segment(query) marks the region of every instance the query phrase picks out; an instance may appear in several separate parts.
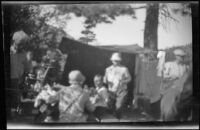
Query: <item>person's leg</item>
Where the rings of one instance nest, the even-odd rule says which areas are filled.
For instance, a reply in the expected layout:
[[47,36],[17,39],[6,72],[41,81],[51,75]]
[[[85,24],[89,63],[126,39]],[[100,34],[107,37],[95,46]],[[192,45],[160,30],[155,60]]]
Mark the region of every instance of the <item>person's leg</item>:
[[158,120],[160,117],[160,100],[156,101],[156,102],[151,104],[150,109],[150,114],[154,119]]
[[6,90],[6,106],[7,118],[8,120],[11,119],[11,112],[12,98],[12,91],[10,90],[12,85],[12,80],[11,83],[9,86],[5,86],[7,87]]
[[143,96],[142,99],[142,108],[145,115],[149,114],[150,112],[150,101],[147,97]]
[[111,112],[113,114],[116,109],[116,105],[115,107],[116,101],[116,95],[114,93],[110,92],[109,93],[109,99],[108,104],[108,108]]
[[90,112],[86,114],[88,115],[88,116],[86,121],[89,122],[99,122],[99,118],[97,118],[95,114]]
[[116,102],[116,112],[117,116],[116,114],[117,118],[120,118],[122,113],[122,111],[126,108],[125,104],[126,106],[127,96],[127,91],[125,90],[123,91],[118,94],[117,93]]
[[102,117],[103,119],[103,117],[108,115],[111,114],[108,108],[99,106],[98,108],[97,106],[94,112],[95,117],[96,117],[101,120]]
[[101,113],[101,107],[96,107],[95,111],[94,112],[94,116],[98,118],[99,120]]
[[57,102],[53,108],[53,111],[51,115],[52,116],[54,121],[60,120],[59,119],[59,104]]
[[16,113],[18,102],[18,97],[19,99],[18,94],[18,90],[17,92],[18,84],[19,80],[17,79],[11,79],[11,83],[9,87],[8,85],[9,89],[8,87],[9,90],[7,91],[8,93],[6,101],[8,106],[8,115],[9,117],[7,118],[12,118],[10,119],[14,118],[15,115],[14,114]]
[[132,103],[133,108],[136,109],[138,108],[138,95],[136,94],[135,93]]
[[163,96],[161,102],[161,113],[164,121],[174,121],[177,115],[177,111],[175,99],[176,95],[176,93],[175,89],[172,88],[168,90]]

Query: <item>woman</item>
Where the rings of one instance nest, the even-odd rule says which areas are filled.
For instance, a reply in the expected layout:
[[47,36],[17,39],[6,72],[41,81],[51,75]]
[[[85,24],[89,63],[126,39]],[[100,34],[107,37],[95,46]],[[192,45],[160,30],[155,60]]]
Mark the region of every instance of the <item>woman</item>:
[[58,122],[86,122],[88,118],[88,116],[85,112],[85,110],[92,112],[95,110],[95,106],[91,104],[90,100],[89,99],[90,93],[85,91],[84,91],[82,87],[85,80],[85,76],[78,70],[74,70],[69,73],[69,80],[70,86],[67,87],[61,86],[61,88],[57,93],[55,96],[51,96],[48,98],[48,102],[50,103],[55,102],[59,102],[59,113],[60,113]]
[[177,49],[173,51],[176,58],[175,61],[165,63],[165,68],[163,74],[163,82],[161,90],[162,99],[161,100],[161,116],[162,120],[167,121],[171,121],[176,120],[174,115],[177,113],[176,105],[174,105],[176,101],[177,98],[176,98],[181,92],[183,88],[181,84],[182,84],[183,81],[180,79],[185,75],[183,74],[187,73],[188,66],[183,63],[185,55],[186,55],[184,51],[180,49]]

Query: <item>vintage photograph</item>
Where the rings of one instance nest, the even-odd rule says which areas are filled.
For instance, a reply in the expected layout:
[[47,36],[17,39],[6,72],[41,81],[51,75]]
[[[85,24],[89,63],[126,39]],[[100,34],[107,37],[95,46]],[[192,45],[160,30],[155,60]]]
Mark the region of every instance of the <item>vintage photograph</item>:
[[2,31],[4,60],[5,98],[6,121],[7,128],[30,128],[53,125],[57,126],[65,124],[74,127],[76,126],[71,124],[84,124],[93,125],[97,127],[107,123],[108,127],[116,124],[146,122],[162,123],[165,122],[189,122],[198,124],[199,120],[199,104],[198,99],[194,96],[193,77],[193,46],[198,43],[197,38],[199,34],[195,35],[193,29],[199,28],[199,2],[193,2],[92,2],[18,2],[2,2]]

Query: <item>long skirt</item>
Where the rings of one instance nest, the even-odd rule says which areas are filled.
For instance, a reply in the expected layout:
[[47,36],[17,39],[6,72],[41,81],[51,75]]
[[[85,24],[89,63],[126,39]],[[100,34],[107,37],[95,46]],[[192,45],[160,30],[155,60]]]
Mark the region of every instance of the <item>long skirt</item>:
[[[161,118],[165,121],[172,121],[176,120],[177,110],[177,98],[180,94],[180,89],[178,85],[179,80],[171,80],[173,81],[168,81],[164,82],[163,87],[164,85],[164,87],[161,92],[162,92],[161,105]],[[172,87],[175,85],[176,85],[176,87]]]

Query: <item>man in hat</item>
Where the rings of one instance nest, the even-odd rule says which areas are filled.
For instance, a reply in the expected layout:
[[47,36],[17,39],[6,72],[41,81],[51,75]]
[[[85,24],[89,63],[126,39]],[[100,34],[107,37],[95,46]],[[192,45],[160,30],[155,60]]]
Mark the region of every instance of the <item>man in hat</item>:
[[174,49],[175,61],[165,63],[164,67],[163,78],[163,82],[161,88],[161,93],[162,97],[161,102],[161,118],[164,120],[174,120],[174,114],[176,111],[175,100],[178,94],[179,95],[181,93],[182,89],[181,80],[180,80],[185,73],[187,72],[188,68],[188,66],[183,63],[185,55],[186,55],[184,51],[180,49],[176,49],[175,51]]
[[106,69],[104,79],[104,81],[107,85],[108,83],[108,88],[110,92],[110,93],[114,95],[116,101],[115,105],[116,113],[117,118],[120,118],[121,114],[122,111],[125,106],[127,94],[127,84],[131,81],[131,77],[128,68],[122,65],[121,64],[122,58],[120,53],[113,53],[111,57],[111,62],[112,60],[113,65],[112,65],[107,68]]
[[83,90],[82,86],[85,80],[85,76],[78,70],[74,70],[70,72],[68,77],[69,79],[70,86],[68,87],[61,87],[61,88],[56,95],[49,98],[48,101],[49,102],[59,101],[59,112],[60,114],[59,118],[59,122],[83,122],[87,121],[88,116],[89,115],[85,114],[85,110],[87,110],[90,112],[94,111],[95,109],[95,108],[91,103],[89,99],[90,95],[90,93]]

